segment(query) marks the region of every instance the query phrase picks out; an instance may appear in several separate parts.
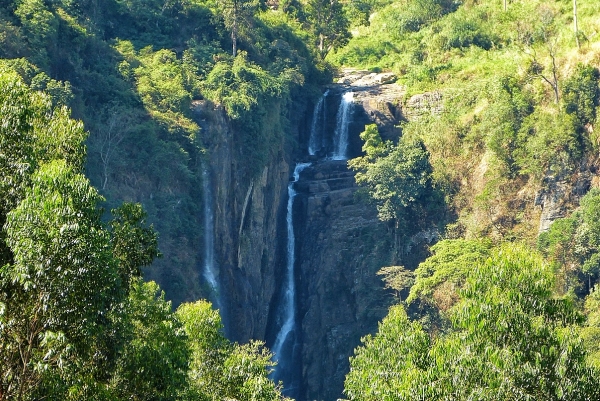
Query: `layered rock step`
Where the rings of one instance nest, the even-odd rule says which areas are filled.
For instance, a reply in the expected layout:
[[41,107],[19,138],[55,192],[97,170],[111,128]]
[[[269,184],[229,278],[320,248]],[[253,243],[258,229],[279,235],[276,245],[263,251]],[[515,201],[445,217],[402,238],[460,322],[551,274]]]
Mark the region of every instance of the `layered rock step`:
[[298,288],[300,292],[299,315],[301,319],[303,394],[299,394],[299,399],[308,400],[318,399],[329,400],[337,398],[342,391],[344,377],[349,368],[348,358],[367,328],[376,327],[377,323],[385,314],[385,296],[377,270],[389,261],[391,247],[383,250],[373,245],[387,234],[387,226],[378,220],[375,207],[356,196],[357,186],[354,179],[354,172],[348,169],[346,160],[320,160],[303,170],[296,185],[298,193],[297,201],[302,203],[297,210],[298,232]]
[[297,184],[298,190],[313,195],[333,191],[346,189],[355,187],[354,172],[348,169],[346,160],[325,160],[314,163],[303,171],[301,179]]

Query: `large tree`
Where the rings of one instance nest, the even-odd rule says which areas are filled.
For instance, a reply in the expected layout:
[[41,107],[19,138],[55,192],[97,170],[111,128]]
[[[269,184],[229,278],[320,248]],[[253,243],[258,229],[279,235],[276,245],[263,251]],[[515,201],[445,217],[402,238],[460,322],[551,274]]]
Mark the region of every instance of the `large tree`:
[[[106,399],[114,399],[107,384],[113,374],[114,362],[121,353],[127,337],[115,318],[123,308],[133,278],[140,275],[139,268],[151,262],[158,252],[156,234],[145,225],[143,212],[139,205],[127,204],[114,211],[114,218],[109,225],[103,222],[99,203],[104,200],[83,174],[85,132],[81,123],[70,119],[67,108],[53,108],[50,97],[30,89],[13,71],[0,71],[0,208],[2,257],[0,271],[0,394],[0,400],[53,399],[76,399],[78,394],[107,394]],[[161,322],[151,321],[147,326]]]
[[232,54],[235,58],[237,54],[237,45],[239,37],[247,32],[252,27],[254,15],[259,3],[255,0],[221,0],[220,2],[221,10],[226,28],[230,31],[232,44]]
[[212,305],[204,300],[193,303],[182,304],[177,311],[177,315],[182,322],[190,342],[192,354],[189,373],[190,379],[190,398],[215,401],[226,399],[245,401],[266,401],[287,400],[282,396],[280,387],[268,378],[273,369],[272,355],[266,348],[262,342],[255,341],[242,345],[230,342],[223,336],[221,319],[218,312],[212,309]]
[[423,201],[433,194],[432,181],[432,169],[429,159],[429,153],[421,141],[408,139],[403,137],[395,147],[391,142],[383,142],[379,134],[377,127],[375,124],[366,126],[365,131],[361,134],[361,138],[364,142],[363,150],[366,155],[349,161],[349,166],[356,171],[356,182],[367,189],[368,193],[376,202],[380,220],[394,220],[397,225],[406,218],[409,212],[416,213]]
[[350,37],[349,28],[349,22],[345,14],[341,3],[337,0],[308,0],[305,9],[308,24],[316,40],[315,44],[321,57],[324,58],[331,49],[340,47],[347,43]]
[[600,389],[597,385],[600,372],[587,364],[585,350],[578,332],[581,319],[569,298],[558,298],[553,294],[554,280],[551,268],[543,262],[541,257],[522,246],[507,245],[495,250],[486,262],[473,265],[461,294],[461,299],[450,312],[451,328],[449,332],[430,339],[419,324],[410,322],[401,306],[393,307],[375,336],[367,336],[351,361],[351,370],[346,379],[345,390],[350,400],[474,400],[582,400],[600,399]]
[[0,272],[2,299],[5,309],[0,316],[2,340],[0,346],[6,396],[21,400],[39,384],[44,372],[60,368],[76,356],[89,355],[97,336],[106,322],[106,316],[119,288],[118,264],[112,256],[108,232],[103,229],[97,204],[102,198],[90,185],[86,178],[77,173],[64,162],[59,160],[43,166],[32,178],[32,185],[18,207],[9,212],[5,226],[7,243],[14,255],[14,263],[5,265]]

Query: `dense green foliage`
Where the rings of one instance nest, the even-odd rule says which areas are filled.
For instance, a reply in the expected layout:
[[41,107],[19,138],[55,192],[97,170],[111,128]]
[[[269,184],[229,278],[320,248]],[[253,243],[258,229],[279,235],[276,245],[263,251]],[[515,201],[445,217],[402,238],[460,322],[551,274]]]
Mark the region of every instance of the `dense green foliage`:
[[241,400],[282,400],[278,386],[267,378],[272,366],[270,353],[258,342],[245,345],[232,344],[222,336],[219,314],[206,302],[183,306],[175,313],[156,283],[141,280],[141,268],[158,256],[157,235],[145,222],[146,216],[140,205],[127,203],[113,210],[111,218],[106,220],[100,207],[103,198],[82,173],[85,156],[83,124],[70,119],[67,107],[53,107],[49,96],[32,90],[12,71],[0,71],[1,151],[2,186],[0,191],[2,228],[0,232],[2,255],[0,277],[0,400],[186,400],[235,398]]
[[[317,93],[316,86],[331,79],[331,67],[321,60],[328,51],[341,44],[348,36],[346,19],[340,4],[323,3],[320,17],[308,11],[308,5],[270,9],[260,2],[197,0],[151,1],[129,0],[84,1],[2,0],[0,4],[0,65],[17,71],[27,84],[50,95],[43,102],[71,107],[75,117],[83,120],[88,131],[86,174],[106,199],[109,210],[124,201],[142,202],[149,220],[161,234],[159,239],[164,258],[154,262],[145,274],[163,283],[168,295],[177,303],[203,296],[200,284],[190,287],[188,279],[202,262],[197,250],[202,242],[202,170],[208,161],[207,146],[216,140],[200,129],[203,118],[197,113],[199,103],[209,111],[222,104],[227,115],[226,121],[244,179],[254,180],[269,161],[284,150],[292,151],[295,146],[290,123],[301,117],[293,111],[303,109],[308,99]],[[325,38],[325,48],[317,48],[321,37]],[[238,56],[232,56],[233,45]]]
[[[366,336],[351,361],[351,370],[346,379],[346,395],[354,400],[511,399],[598,399],[597,388],[600,332],[598,322],[598,220],[598,189],[588,190],[589,181],[581,178],[589,172],[595,176],[598,150],[597,119],[599,84],[597,39],[599,4],[593,1],[577,0],[577,33],[573,32],[574,1],[478,2],[399,1],[353,2],[348,7],[354,33],[347,46],[329,54],[328,60],[340,65],[395,72],[407,95],[402,105],[409,121],[402,124],[403,133],[398,145],[382,142],[375,127],[367,127],[362,136],[365,155],[349,162],[357,172],[357,181],[379,207],[380,219],[398,219],[404,209],[414,219],[431,201],[414,196],[414,181],[404,181],[411,149],[404,148],[409,143],[420,143],[424,162],[417,170],[427,175],[429,182],[416,188],[433,188],[443,193],[450,223],[435,213],[443,240],[430,247],[430,255],[414,272],[397,265],[381,269],[387,287],[397,290],[410,289],[405,305],[393,306],[375,336]],[[556,221],[538,237],[539,217],[538,200],[543,207],[576,211]],[[526,246],[500,243],[521,240],[532,249],[536,239],[542,256],[530,251]],[[406,158],[388,162],[390,153],[402,147]]]
[[415,271],[416,283],[410,289],[410,293],[406,301],[410,303],[418,299],[424,303],[430,303],[442,311],[447,311],[458,298],[458,294],[470,272],[473,266],[485,260],[489,255],[491,243],[481,240],[470,240],[459,239],[455,240],[443,240],[430,247],[431,256],[421,263]]
[[552,176],[561,179],[575,175],[583,162],[597,149],[596,112],[598,105],[598,71],[592,60],[599,54],[593,36],[600,28],[595,17],[600,10],[597,2],[580,0],[578,6],[579,35],[586,38],[578,49],[572,27],[573,9],[570,1],[547,2],[543,1],[508,2],[506,11],[499,2],[487,1],[444,2],[429,0],[402,1],[354,2],[349,7],[350,16],[363,9],[371,15],[370,19],[354,18],[353,36],[347,46],[329,54],[328,60],[339,65],[394,71],[407,92],[405,106],[411,112],[411,95],[429,91],[434,103],[430,110],[419,111],[418,118],[411,118],[402,126],[407,141],[421,141],[428,153],[433,187],[443,191],[450,213],[458,217],[452,228],[454,235],[533,240],[535,235],[535,217],[526,194],[538,189],[545,177]]
[[[578,0],[578,32],[572,32],[572,1],[515,1],[469,0],[311,0],[268,2],[245,0],[0,0],[0,388],[0,400],[223,400],[281,400],[280,387],[267,378],[274,364],[263,343],[231,344],[223,335],[220,317],[206,301],[180,305],[175,313],[156,283],[141,281],[142,268],[159,257],[157,227],[164,256],[147,274],[162,281],[176,304],[200,295],[201,289],[186,287],[185,280],[199,266],[202,173],[211,139],[202,129],[197,105],[222,106],[243,179],[254,180],[271,160],[295,149],[292,128],[318,85],[330,82],[332,65],[394,71],[405,88],[407,108],[412,94],[426,92],[440,103],[402,125],[403,135],[396,143],[382,141],[376,126],[365,126],[363,155],[349,162],[359,183],[377,206],[380,219],[393,222],[399,250],[410,235],[436,221],[436,228],[447,238],[430,248],[431,256],[413,272],[399,265],[381,269],[387,286],[399,292],[409,287],[410,314],[422,318],[413,322],[402,306],[393,306],[376,335],[363,338],[345,383],[349,399],[597,400],[600,359],[600,193],[594,188],[581,200],[579,208],[539,236],[538,247],[545,259],[521,246],[492,244],[504,241],[536,242],[538,214],[533,208],[533,195],[549,182],[576,182],[582,170],[590,169],[598,149],[597,114],[600,98],[597,43],[599,2]],[[69,107],[86,125],[71,119]]]
[[600,270],[600,190],[593,188],[581,200],[581,206],[570,216],[556,220],[550,227],[548,231],[540,234],[538,241],[538,248],[542,250],[547,257],[554,265],[561,278],[564,291],[574,290],[580,292],[584,289],[590,291],[599,278]]
[[539,256],[522,247],[511,245],[497,248],[486,261],[472,264],[459,300],[449,312],[452,326],[448,333],[432,337],[423,330],[420,324],[410,321],[401,306],[394,306],[381,324],[377,335],[366,337],[351,361],[351,370],[346,379],[346,392],[350,399],[369,400],[393,399],[398,400],[441,400],[445,399],[466,400],[472,399],[491,400],[523,399],[542,400],[586,400],[599,398],[600,394],[596,385],[600,372],[587,364],[585,350],[576,325],[581,319],[570,298],[554,298],[552,292],[554,283],[552,271]]
[[427,152],[422,142],[403,139],[395,146],[388,142],[383,142],[378,132],[376,125],[369,125],[361,135],[361,139],[365,142],[363,149],[366,155],[349,161],[349,166],[356,171],[356,183],[366,186],[371,196],[377,204],[380,220],[395,220],[398,226],[409,215],[420,214],[419,206],[426,205],[431,208],[434,202],[431,175],[432,171]]
[[282,399],[280,389],[267,377],[274,365],[271,359],[272,355],[261,342],[253,341],[246,345],[232,344],[223,336],[221,320],[218,311],[213,310],[210,303],[201,301],[191,304],[182,304],[177,311],[177,315],[183,323],[191,345],[192,355],[189,374],[190,382],[190,399],[209,400],[235,399],[241,401],[264,400],[275,400]]

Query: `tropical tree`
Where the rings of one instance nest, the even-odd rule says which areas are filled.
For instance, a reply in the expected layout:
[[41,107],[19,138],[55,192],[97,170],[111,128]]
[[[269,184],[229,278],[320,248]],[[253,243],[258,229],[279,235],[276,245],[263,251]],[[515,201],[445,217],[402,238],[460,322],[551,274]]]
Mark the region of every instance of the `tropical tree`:
[[424,304],[434,306],[439,310],[444,312],[449,310],[459,298],[459,293],[474,266],[486,260],[489,256],[491,249],[491,242],[483,240],[473,240],[458,239],[454,240],[443,240],[437,243],[430,248],[432,255],[419,265],[415,271],[415,283],[411,288],[407,300],[409,304],[417,300]]
[[356,350],[356,356],[351,359],[351,370],[346,379],[345,391],[351,400],[448,400],[587,400],[600,398],[600,390],[596,385],[600,372],[587,364],[585,349],[577,326],[582,320],[571,298],[558,298],[553,294],[554,282],[552,270],[539,255],[520,245],[505,245],[494,250],[486,261],[474,264],[460,293],[461,299],[450,311],[451,330],[431,339],[419,324],[410,322],[401,306],[395,306],[380,326],[377,335],[363,339],[363,345]]
[[418,322],[410,322],[402,305],[396,305],[391,308],[388,314],[379,325],[378,333],[374,336],[369,335],[361,339],[363,346],[356,348],[354,356],[350,359],[351,367],[345,381],[345,392],[350,400],[360,400],[369,401],[393,399],[398,400],[420,399],[413,391],[414,382],[425,375],[431,363],[428,357],[428,351],[431,345],[431,339]]
[[172,310],[171,303],[164,299],[164,294],[154,282],[143,282],[139,277],[133,281],[129,297],[113,315],[116,323],[120,324],[120,331],[125,340],[115,363],[115,371],[110,381],[110,389],[122,399],[141,401],[145,400],[172,401],[179,400],[186,391],[190,351],[188,339],[182,324]]
[[199,301],[194,303],[182,304],[177,311],[178,318],[182,321],[187,334],[192,352],[189,375],[190,383],[190,398],[194,399],[213,400],[233,399],[243,401],[271,401],[284,399],[279,385],[270,380],[268,376],[272,371],[273,366],[272,355],[264,346],[263,342],[255,341],[241,345],[229,342],[223,335],[221,319],[217,311],[212,309],[212,305],[206,301]]
[[231,33],[232,49],[232,54],[235,58],[237,54],[237,44],[240,34],[246,34],[251,26],[252,26],[255,12],[258,6],[258,2],[255,0],[221,0],[221,10],[225,26]]
[[3,368],[1,394],[6,399],[24,400],[40,385],[43,375],[65,368],[75,358],[90,358],[97,339],[107,321],[107,314],[119,294],[118,263],[112,256],[108,232],[103,229],[97,204],[103,199],[86,179],[63,161],[57,160],[43,166],[32,176],[32,186],[25,191],[25,197],[18,207],[8,213],[5,226],[6,242],[14,256],[14,263],[4,265],[0,271],[1,302],[3,306],[0,311],[0,356]]
[[[30,90],[14,72],[2,70],[0,74],[0,106],[2,121],[0,128],[0,207],[2,256],[0,274],[0,400],[59,399],[116,399],[117,395],[108,383],[116,377],[117,361],[126,357],[124,345],[131,345],[132,331],[125,330],[140,316],[145,316],[144,329],[152,332],[154,337],[163,321],[152,314],[152,302],[145,302],[136,310],[134,301],[126,301],[132,283],[139,281],[140,267],[149,264],[158,253],[156,233],[145,224],[143,211],[139,205],[127,204],[114,210],[110,228],[102,221],[102,210],[98,205],[105,200],[82,174],[85,155],[83,142],[86,136],[81,123],[70,119],[68,108],[53,108],[50,96]],[[176,338],[176,329],[167,325],[165,338]],[[146,360],[146,366],[153,365],[157,370],[156,361]],[[153,386],[152,392],[160,394],[160,386]],[[139,293],[138,283],[132,294]],[[148,381],[147,386],[151,387],[157,383]],[[161,383],[169,382],[163,377]]]
[[[67,108],[54,108],[51,97],[40,92],[32,91],[14,71],[2,68],[0,72],[0,114],[2,121],[0,128],[0,195],[0,224],[4,223],[7,213],[19,204],[24,195],[25,190],[30,184],[31,176],[40,164],[56,159],[65,159],[69,165],[82,170],[85,157],[84,142],[86,134],[81,123],[71,119]],[[3,258],[3,264],[10,259]]]
[[350,37],[349,29],[349,22],[345,15],[342,5],[338,0],[308,0],[305,7],[306,19],[312,33],[316,40],[315,44],[322,59],[333,49],[340,47],[347,43]]
[[419,203],[432,194],[432,168],[428,160],[429,155],[422,141],[402,138],[396,147],[389,142],[383,142],[375,125],[369,125],[361,135],[361,139],[365,142],[363,149],[366,155],[349,161],[349,166],[356,171],[355,179],[358,184],[366,188],[371,198],[375,200],[381,221],[394,220],[397,226],[404,219],[409,212],[418,212]]

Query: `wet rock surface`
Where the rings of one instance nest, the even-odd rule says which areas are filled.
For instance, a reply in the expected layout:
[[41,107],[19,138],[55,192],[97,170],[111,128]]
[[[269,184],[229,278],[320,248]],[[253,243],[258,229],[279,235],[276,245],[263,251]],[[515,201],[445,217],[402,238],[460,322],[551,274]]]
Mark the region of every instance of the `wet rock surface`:
[[359,136],[367,124],[377,123],[383,139],[397,141],[401,134],[400,123],[406,119],[405,89],[396,83],[393,74],[377,74],[353,71],[348,73],[343,83],[329,86],[329,95],[323,99],[323,114],[319,122],[320,148],[313,157],[308,155],[308,140],[313,114],[311,107],[297,111],[298,119],[294,123],[300,148],[294,159],[283,141],[259,177],[248,178],[240,161],[242,152],[235,140],[236,134],[221,109],[207,102],[196,102],[194,108],[203,141],[208,147],[215,208],[215,257],[218,267],[224,320],[228,337],[236,341],[245,342],[253,338],[271,342],[277,329],[274,325],[286,264],[286,217],[287,189],[296,162],[312,162],[311,166],[302,171],[294,189],[298,192],[294,202],[294,228],[296,240],[297,335],[300,359],[296,392],[298,400],[334,400],[342,396],[344,378],[349,369],[349,358],[363,335],[376,332],[378,322],[385,316],[391,298],[377,273],[381,267],[396,264],[392,230],[388,225],[378,220],[375,206],[358,195],[353,172],[348,169],[346,160],[331,160],[338,111],[343,93],[353,91],[351,116],[348,122],[348,159],[362,153],[362,142]]
[[214,195],[215,260],[219,274],[221,312],[228,337],[235,341],[245,342],[251,339],[265,339],[269,308],[276,289],[276,276],[281,257],[277,244],[281,235],[279,216],[285,212],[286,193],[289,171],[289,166],[284,157],[285,153],[283,141],[278,152],[258,177],[248,177],[242,163],[241,151],[235,141],[236,135],[222,109],[208,102],[195,102],[194,113],[202,129],[202,139],[210,151],[206,161],[213,185],[212,191]]
[[302,218],[298,236],[301,240],[298,256],[297,275],[301,300],[299,314],[301,320],[303,392],[299,398],[305,400],[334,400],[342,395],[344,377],[349,369],[349,357],[364,335],[375,331],[379,320],[387,313],[388,296],[376,271],[392,261],[393,246],[385,240],[390,237],[387,225],[378,220],[376,208],[356,196],[357,189],[353,173],[346,168],[346,161],[331,161],[320,161],[305,169],[297,186],[302,204]]
[[401,134],[400,124],[404,117],[402,106],[406,90],[395,82],[395,75],[388,73],[379,74],[360,71],[346,71],[339,84],[328,86],[328,95],[323,99],[325,116],[320,119],[323,149],[314,156],[308,158],[313,164],[302,172],[296,185],[297,195],[296,225],[297,255],[296,273],[299,295],[298,325],[300,329],[302,370],[300,400],[334,400],[342,396],[344,378],[349,369],[349,358],[364,335],[375,332],[379,321],[385,316],[391,298],[377,272],[381,267],[393,264],[395,255],[391,226],[378,220],[376,207],[359,194],[354,178],[354,172],[348,169],[346,160],[330,160],[328,146],[333,143],[340,100],[344,93],[353,92],[353,110],[348,129],[349,135],[348,159],[362,154],[362,142],[359,136],[367,124],[377,124],[382,137],[387,140],[397,141]]

